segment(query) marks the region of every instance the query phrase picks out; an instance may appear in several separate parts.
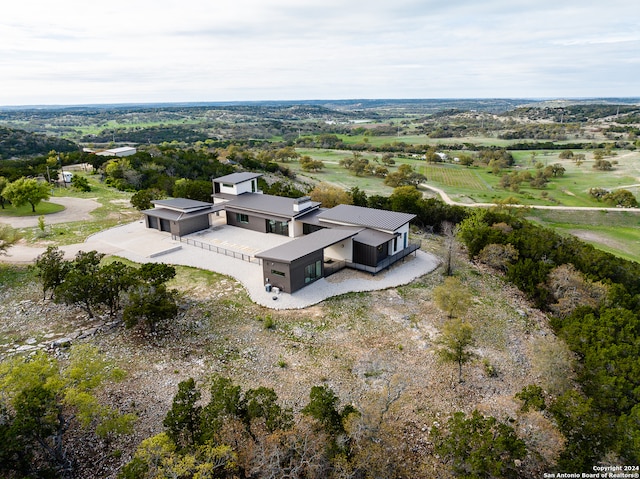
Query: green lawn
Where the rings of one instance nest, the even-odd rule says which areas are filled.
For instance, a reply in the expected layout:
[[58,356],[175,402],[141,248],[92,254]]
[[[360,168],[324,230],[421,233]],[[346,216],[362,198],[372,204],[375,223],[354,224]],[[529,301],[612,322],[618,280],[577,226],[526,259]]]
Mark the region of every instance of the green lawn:
[[[138,219],[141,214],[130,205],[131,193],[119,191],[100,182],[98,175],[86,175],[91,187],[91,192],[80,192],[70,188],[56,188],[52,197],[72,197],[94,199],[102,205],[90,213],[94,219],[60,224],[48,224],[45,216],[45,236],[38,227],[22,229],[22,234],[29,243],[33,243],[43,240],[60,245],[74,244],[85,241],[87,237],[105,229]],[[54,207],[49,213],[64,210],[62,206],[44,202],[40,206],[50,205]],[[38,206],[36,216],[45,214],[45,209]]]
[[27,204],[20,207],[15,207],[12,205],[5,205],[5,209],[0,209],[0,216],[12,217],[35,216],[45,215],[55,213],[64,210],[63,206],[45,201],[44,201],[35,206],[36,211],[32,213],[32,208],[30,204]]
[[575,235],[598,248],[629,260],[640,262],[640,214],[623,210],[617,211],[584,211],[577,214],[571,211],[530,210],[527,214],[527,218],[557,231]]

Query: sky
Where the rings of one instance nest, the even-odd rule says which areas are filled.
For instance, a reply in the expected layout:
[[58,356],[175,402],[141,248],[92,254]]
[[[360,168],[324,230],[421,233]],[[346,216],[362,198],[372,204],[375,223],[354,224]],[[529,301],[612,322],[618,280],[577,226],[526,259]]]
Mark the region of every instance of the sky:
[[629,0],[258,0],[7,0],[0,16],[0,105],[27,105],[336,99],[463,98],[572,98],[640,96],[640,2]]

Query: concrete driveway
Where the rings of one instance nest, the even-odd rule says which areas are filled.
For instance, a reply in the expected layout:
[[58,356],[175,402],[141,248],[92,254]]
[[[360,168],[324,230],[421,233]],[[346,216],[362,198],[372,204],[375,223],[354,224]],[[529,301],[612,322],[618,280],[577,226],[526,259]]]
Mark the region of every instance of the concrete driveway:
[[[272,309],[294,309],[305,308],[333,296],[355,291],[371,291],[400,286],[435,270],[440,264],[440,260],[430,253],[419,251],[375,276],[359,271],[345,269],[328,278],[323,278],[293,294],[283,293],[276,295],[265,291],[261,265],[214,252],[174,240],[170,234],[146,228],[143,220],[105,230],[89,237],[85,243],[59,247],[69,260],[80,250],[87,251],[96,250],[106,254],[120,256],[138,263],[155,262],[190,266],[213,271],[230,276],[241,282],[254,302]],[[225,248],[253,255],[258,251],[273,246],[270,241],[282,242],[290,239],[273,235],[268,235],[230,226],[195,234],[191,237],[217,244],[222,239]],[[46,248],[35,248],[20,244],[9,249],[6,256],[0,256],[0,262],[30,264]],[[247,244],[252,251],[246,251]]]

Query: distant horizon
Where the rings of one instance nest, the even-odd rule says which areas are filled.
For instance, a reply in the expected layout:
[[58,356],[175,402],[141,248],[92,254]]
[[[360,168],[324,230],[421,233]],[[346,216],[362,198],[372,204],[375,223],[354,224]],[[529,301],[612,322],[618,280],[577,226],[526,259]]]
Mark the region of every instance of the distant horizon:
[[572,102],[597,101],[609,101],[622,100],[632,103],[636,101],[640,103],[640,96],[593,96],[575,97],[561,96],[539,97],[524,97],[519,96],[513,97],[506,96],[504,97],[431,97],[413,98],[409,97],[403,98],[386,97],[374,98],[357,97],[351,98],[314,98],[290,100],[212,100],[190,101],[138,101],[105,103],[101,102],[91,103],[66,103],[14,104],[0,105],[0,109],[44,109],[67,108],[81,108],[91,107],[95,108],[149,106],[155,106],[159,105],[170,106],[220,106],[266,104],[283,105],[337,103],[370,102],[429,102],[484,101],[529,101],[533,102],[562,101]]

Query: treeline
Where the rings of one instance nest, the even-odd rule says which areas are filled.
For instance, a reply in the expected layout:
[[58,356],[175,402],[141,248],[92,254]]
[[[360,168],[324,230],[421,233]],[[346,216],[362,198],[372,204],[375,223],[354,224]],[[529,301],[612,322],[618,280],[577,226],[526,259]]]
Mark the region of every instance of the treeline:
[[204,141],[210,138],[206,132],[191,127],[179,125],[171,125],[167,126],[135,127],[127,127],[104,129],[95,134],[84,135],[80,140],[85,143],[109,143],[115,140],[119,142],[128,142],[142,144],[158,144],[178,140],[187,144],[192,144],[199,141]]
[[620,114],[634,113],[638,111],[638,107],[633,105],[597,104],[579,104],[559,107],[539,107],[535,106],[527,107],[519,107],[511,111],[504,113],[503,116],[512,116],[526,118],[532,120],[550,120],[556,122],[573,122],[578,123],[613,116]]
[[566,140],[568,134],[579,132],[580,128],[579,124],[564,124],[557,123],[553,124],[534,124],[522,125],[507,131],[498,135],[498,138],[511,140],[514,139],[544,139],[560,141]]
[[0,126],[0,159],[7,159],[15,157],[41,155],[53,150],[60,152],[69,152],[76,151],[80,148],[75,143],[65,139],[52,137],[37,133],[33,133],[18,129],[8,128]]
[[634,464],[640,461],[640,366],[638,359],[640,343],[640,264],[622,259],[597,249],[575,238],[561,236],[553,231],[504,213],[483,210],[474,212],[460,224],[460,237],[466,246],[470,256],[503,271],[506,277],[528,295],[537,306],[554,314],[552,324],[558,334],[578,356],[577,377],[582,391],[571,390],[554,397],[548,397],[539,404],[556,422],[568,442],[557,463],[561,471],[578,472],[590,469],[592,465],[605,460],[618,464]]
[[431,431],[434,454],[428,458],[411,448],[403,438],[402,428],[386,414],[389,407],[397,398],[393,396],[381,397],[381,404],[360,410],[350,404],[339,406],[339,399],[329,386],[312,386],[307,404],[296,414],[290,409],[282,407],[274,390],[266,387],[244,390],[227,377],[216,375],[209,380],[208,402],[201,401],[204,394],[192,378],[182,381],[163,422],[164,431],[142,441],[133,457],[119,472],[118,479],[185,478],[251,479],[274,478],[311,479],[427,477],[426,460],[432,461],[439,470],[476,477],[515,478],[526,468],[519,463],[526,456],[526,447],[511,426],[475,412],[468,419],[464,413],[457,413],[441,426],[435,426]]

